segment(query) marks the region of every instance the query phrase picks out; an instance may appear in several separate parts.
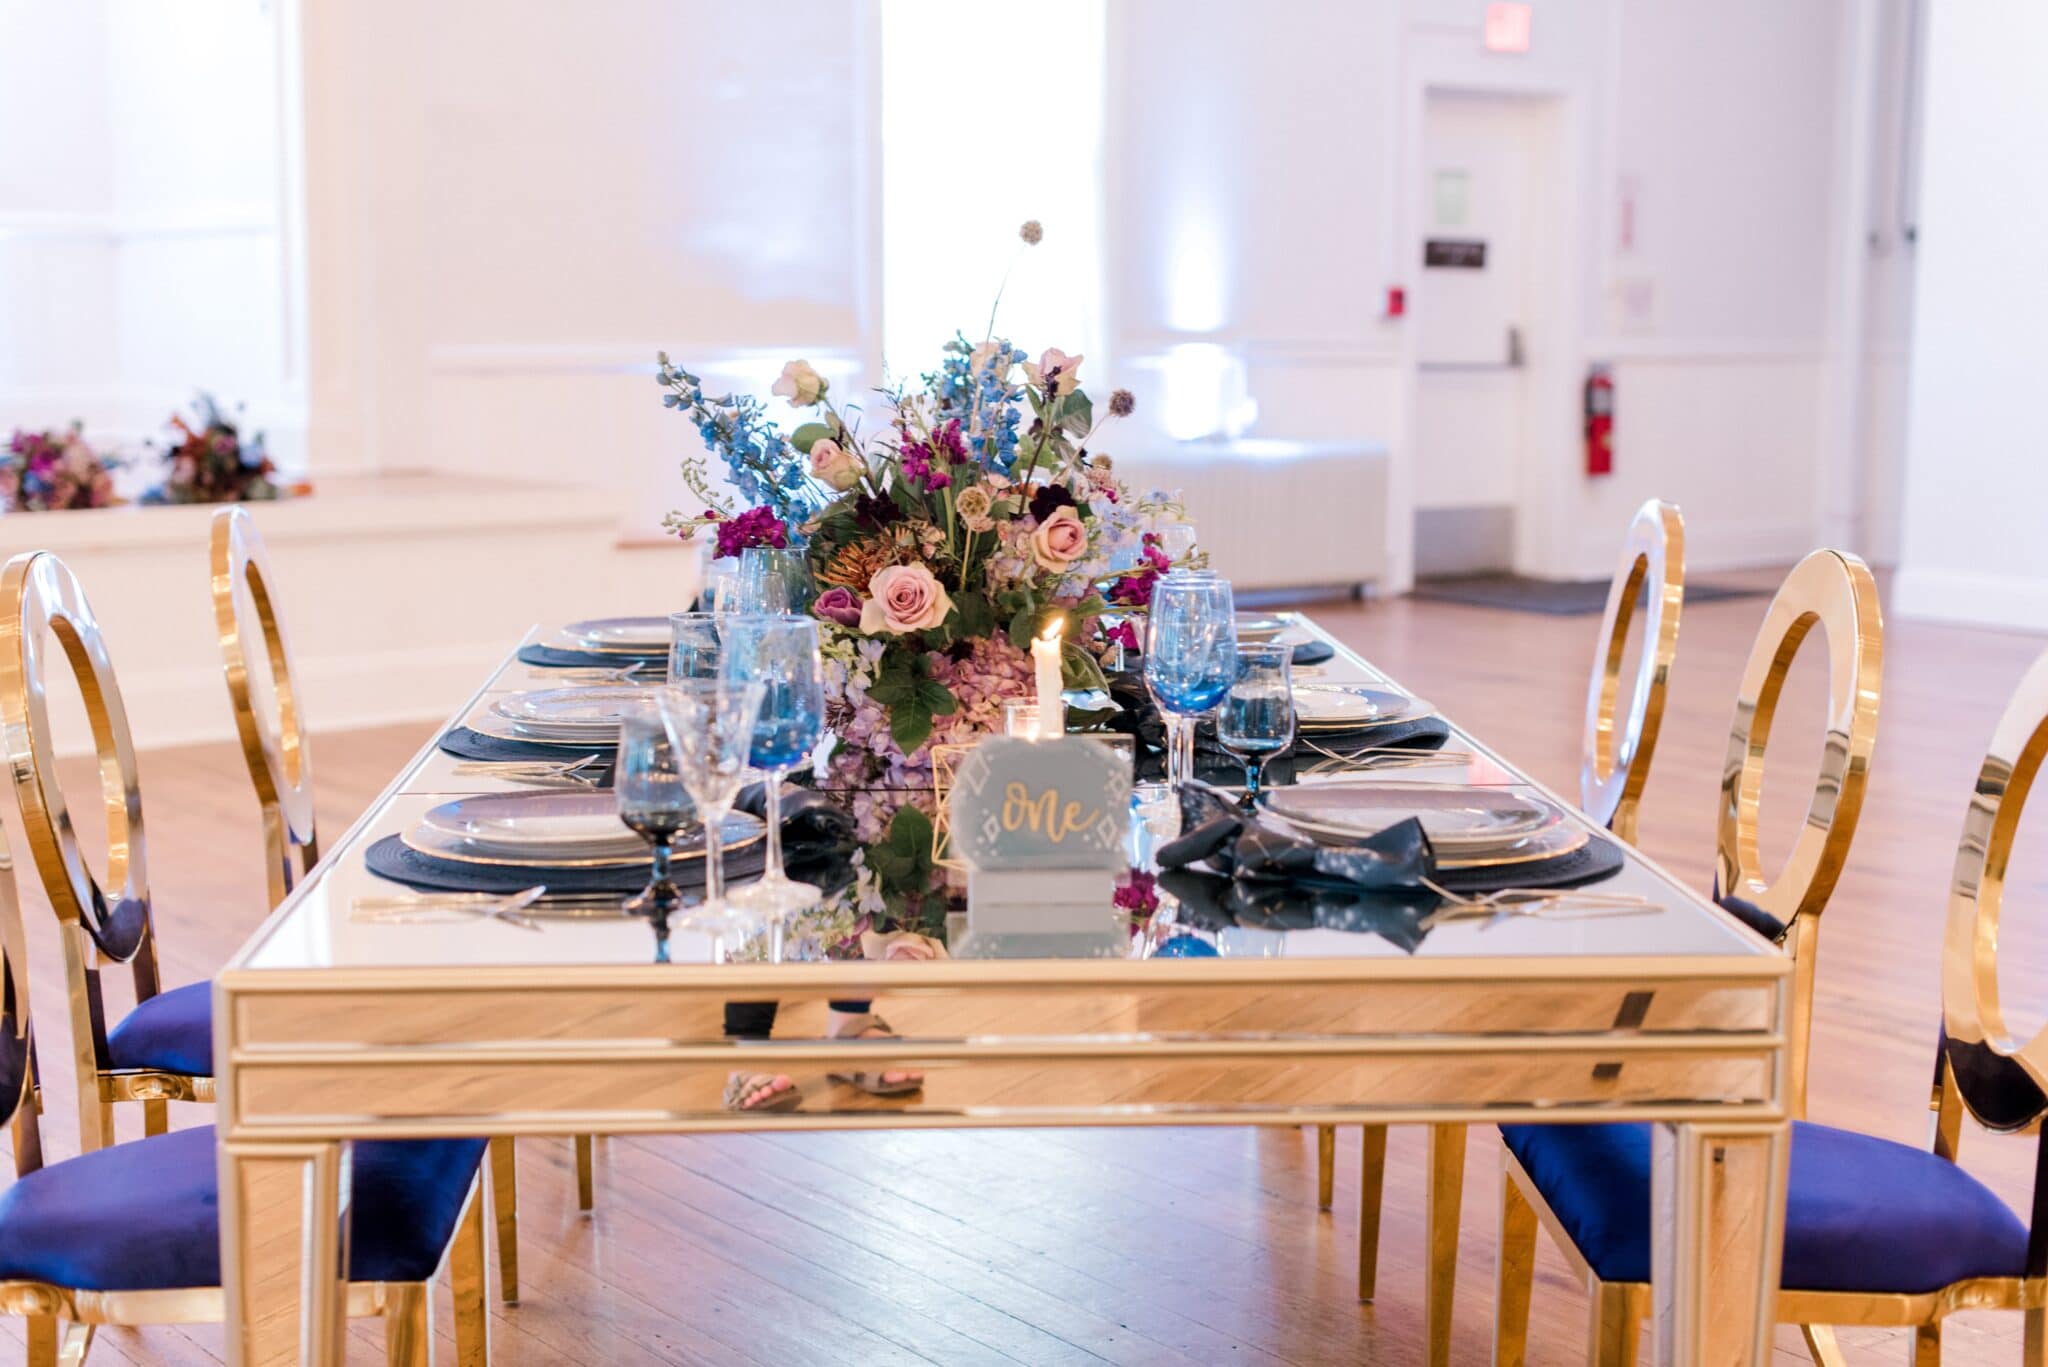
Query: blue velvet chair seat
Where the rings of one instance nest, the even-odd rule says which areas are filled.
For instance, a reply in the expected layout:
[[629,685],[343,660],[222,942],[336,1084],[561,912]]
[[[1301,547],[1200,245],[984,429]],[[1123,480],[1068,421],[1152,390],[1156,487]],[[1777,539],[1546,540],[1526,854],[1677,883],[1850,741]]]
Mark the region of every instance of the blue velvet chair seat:
[[[218,1192],[214,1129],[204,1126],[98,1150],[31,1173],[0,1195],[0,1280],[25,1279],[80,1290],[105,1291],[195,1288],[219,1285]],[[350,1274],[353,1280],[411,1282],[431,1277],[453,1232],[487,1140],[457,1140],[361,1143],[354,1146]]]
[[[2024,1275],[2029,1231],[1999,1198],[1955,1164],[1925,1151],[1851,1131],[1798,1121],[1793,1128],[1782,1285],[1791,1290],[1916,1294],[1974,1277]],[[1645,1123],[1580,1126],[1502,1125],[1507,1144],[1600,1280],[1635,1282],[1650,1281],[1651,1136]]]
[[114,1069],[164,1071],[199,1077],[212,1076],[212,983],[205,980],[163,992],[142,1002],[108,1032],[109,1059]]

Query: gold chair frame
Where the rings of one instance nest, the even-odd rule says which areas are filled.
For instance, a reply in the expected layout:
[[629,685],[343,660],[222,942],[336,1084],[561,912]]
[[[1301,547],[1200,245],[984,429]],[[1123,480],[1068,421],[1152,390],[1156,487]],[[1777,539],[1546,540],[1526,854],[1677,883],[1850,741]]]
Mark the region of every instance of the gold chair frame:
[[[1684,589],[1684,527],[1678,507],[1653,499],[1645,502],[1630,521],[1620,563],[1609,590],[1601,630],[1602,646],[1588,690],[1581,784],[1581,809],[1629,844],[1637,839],[1638,811],[1661,725],[1669,673],[1675,656]],[[1617,727],[1616,710],[1627,639],[1647,587],[1647,612],[1629,711],[1624,725]]]
[[[309,746],[306,742],[284,626],[273,604],[266,547],[247,510],[235,505],[215,512],[211,525],[212,599],[227,685],[246,762],[261,805],[268,862],[270,905],[278,905],[319,858]],[[258,713],[249,670],[252,651],[267,664],[278,711],[274,721]]]
[[[239,505],[216,511],[210,529],[211,592],[226,681],[244,757],[262,810],[270,906],[278,906],[319,859],[311,755],[292,667],[292,654],[271,587],[274,580],[265,543],[252,515]],[[516,1174],[513,1139],[493,1138],[492,1200],[498,1243],[502,1300],[513,1304],[519,1299]],[[594,1203],[594,1153],[591,1135],[574,1137],[579,1209],[590,1210]],[[278,709],[275,719],[260,714],[250,672],[252,654],[266,663]]]
[[[111,1066],[99,975],[103,963],[127,963],[139,1003],[160,992],[137,765],[124,707],[105,643],[78,582],[61,560],[47,551],[14,556],[0,576],[0,721],[23,830],[36,869],[58,920],[66,965],[74,1062],[78,1080],[80,1143],[87,1150],[114,1141],[113,1102],[141,1101],[146,1135],[166,1132],[171,1100],[210,1102],[214,1094],[213,1079],[157,1070],[116,1070]],[[78,844],[58,774],[44,678],[53,644],[67,661],[82,693],[94,741],[108,834],[108,865],[104,881],[89,868]]]
[[[1725,762],[1717,832],[1716,900],[1741,903],[1783,925],[1778,941],[1795,957],[1787,1055],[1787,1102],[1792,1119],[1804,1117],[1818,921],[1843,869],[1857,827],[1875,741],[1881,688],[1882,616],[1875,580],[1862,560],[1843,551],[1823,550],[1810,553],[1791,571],[1766,612],[1739,686]],[[1651,1303],[1651,1284],[1600,1281],[1512,1153],[1504,1148],[1494,1355],[1495,1367],[1517,1367],[1524,1361],[1538,1226],[1547,1228],[1589,1294],[1589,1362],[1601,1367],[1634,1362],[1641,1324]],[[1818,624],[1822,629],[1830,661],[1827,730],[1817,783],[1793,850],[1775,879],[1762,868],[1757,833],[1765,753],[1785,679],[1800,647]],[[1871,1298],[1781,1292],[1778,1319],[1801,1324],[1814,1360],[1828,1367],[1841,1362],[1830,1325],[1846,1323],[1916,1323],[1912,1320],[1867,1319],[1852,1310]],[[1931,1314],[1943,1292],[1934,1294],[1924,1299]]]
[[[0,1279],[0,1312],[25,1318],[28,1367],[81,1367],[98,1327],[225,1322],[225,1297],[222,1287],[112,1292],[83,1290],[37,1281]],[[0,1078],[18,1072],[19,1089],[0,1097],[0,1123],[11,1119],[17,1178],[42,1167],[39,1110],[24,938],[12,863],[4,835],[0,832],[0,1056]],[[457,1359],[462,1367],[482,1367],[489,1362],[489,1330],[486,1303],[481,1173],[472,1185],[435,1275],[445,1269],[452,1285]],[[396,1367],[429,1367],[434,1339],[430,1282],[358,1282],[347,1286],[347,1314],[383,1317],[388,1361]]]
[[[1684,532],[1679,507],[1652,498],[1632,517],[1605,606],[1598,653],[1588,693],[1581,789],[1583,810],[1630,844],[1636,840],[1638,808],[1661,725],[1669,673],[1675,654],[1683,596]],[[1462,1125],[1431,1125],[1427,1140],[1425,1323],[1428,1367],[1447,1367],[1467,1134]],[[1365,1126],[1362,1138],[1357,1294],[1362,1302],[1374,1299],[1387,1137],[1385,1125]],[[1627,639],[1646,585],[1650,587],[1636,682],[1625,727],[1617,728],[1616,708]],[[1318,1126],[1318,1208],[1328,1211],[1334,1199],[1335,1126]]]

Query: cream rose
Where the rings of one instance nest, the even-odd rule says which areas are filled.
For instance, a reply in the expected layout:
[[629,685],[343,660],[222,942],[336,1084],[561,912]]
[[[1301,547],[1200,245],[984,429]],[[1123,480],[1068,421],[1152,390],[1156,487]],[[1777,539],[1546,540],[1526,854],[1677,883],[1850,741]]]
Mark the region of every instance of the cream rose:
[[872,576],[868,586],[869,597],[862,607],[860,630],[866,633],[904,634],[939,627],[953,606],[946,591],[924,564],[888,566]]
[[860,481],[863,472],[860,460],[831,438],[820,438],[813,445],[809,454],[811,474],[836,491],[845,492],[855,487]]
[[795,407],[809,407],[815,405],[826,393],[829,385],[807,360],[795,360],[785,364],[780,377],[772,387],[771,393],[787,399]]
[[1030,542],[1033,558],[1042,568],[1052,571],[1065,571],[1088,550],[1088,535],[1085,525],[1073,507],[1063,506],[1056,510],[1032,532]]
[[1083,357],[1079,355],[1070,356],[1058,349],[1052,347],[1042,353],[1037,363],[1025,362],[1023,368],[1034,387],[1043,388],[1050,387],[1056,395],[1063,396],[1073,391],[1078,385],[1078,373]]

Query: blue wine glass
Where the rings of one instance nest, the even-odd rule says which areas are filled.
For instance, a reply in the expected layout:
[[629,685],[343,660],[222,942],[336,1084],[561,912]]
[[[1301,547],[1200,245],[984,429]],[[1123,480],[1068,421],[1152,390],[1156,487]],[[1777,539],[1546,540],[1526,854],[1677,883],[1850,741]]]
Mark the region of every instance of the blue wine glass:
[[1168,786],[1175,789],[1192,777],[1196,720],[1222,704],[1238,674],[1234,610],[1230,581],[1211,576],[1167,576],[1155,583],[1146,626],[1145,681],[1155,701],[1165,715],[1169,733]]
[[824,731],[823,670],[816,619],[788,614],[738,614],[722,623],[721,678],[736,686],[758,681],[763,698],[752,732],[749,762],[767,774],[767,852],[765,873],[756,883],[730,894],[730,901],[767,914],[786,913],[818,902],[819,888],[789,879],[784,868],[781,833],[780,790],[785,775],[809,757]]
[[1257,803],[1265,762],[1291,745],[1296,727],[1291,680],[1292,646],[1268,642],[1237,646],[1238,674],[1225,699],[1217,723],[1218,739],[1223,748],[1243,761],[1246,768],[1246,806]]

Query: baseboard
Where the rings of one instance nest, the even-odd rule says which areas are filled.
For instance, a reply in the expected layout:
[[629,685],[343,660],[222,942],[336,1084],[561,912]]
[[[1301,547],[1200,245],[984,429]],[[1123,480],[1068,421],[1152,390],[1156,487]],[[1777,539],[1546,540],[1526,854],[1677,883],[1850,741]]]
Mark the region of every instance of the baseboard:
[[2031,633],[2048,632],[2048,579],[1978,574],[1902,566],[1893,578],[1890,610],[1899,617],[2006,629]]

